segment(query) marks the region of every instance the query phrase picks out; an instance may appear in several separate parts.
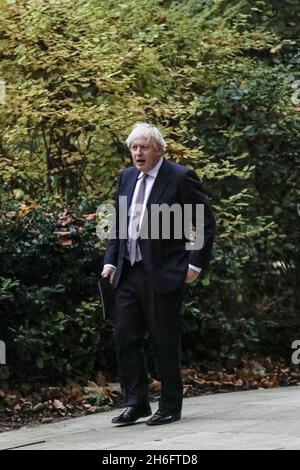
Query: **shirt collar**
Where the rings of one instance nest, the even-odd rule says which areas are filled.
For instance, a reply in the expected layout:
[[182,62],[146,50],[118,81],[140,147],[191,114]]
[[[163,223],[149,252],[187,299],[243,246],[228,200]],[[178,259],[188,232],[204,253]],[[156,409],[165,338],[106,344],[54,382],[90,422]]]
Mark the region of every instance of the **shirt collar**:
[[[163,156],[162,156],[155,166],[146,174],[151,177],[156,178],[157,175],[162,164],[163,160]],[[138,179],[141,179],[143,175],[143,172],[140,172]]]

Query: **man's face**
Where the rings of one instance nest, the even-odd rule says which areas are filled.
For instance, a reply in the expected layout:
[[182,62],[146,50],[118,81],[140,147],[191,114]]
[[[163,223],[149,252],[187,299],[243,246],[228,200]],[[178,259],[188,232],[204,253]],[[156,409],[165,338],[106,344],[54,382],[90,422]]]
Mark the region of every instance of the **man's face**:
[[134,165],[140,171],[147,173],[156,165],[163,153],[161,148],[155,146],[144,137],[140,137],[133,141],[131,145],[130,150]]

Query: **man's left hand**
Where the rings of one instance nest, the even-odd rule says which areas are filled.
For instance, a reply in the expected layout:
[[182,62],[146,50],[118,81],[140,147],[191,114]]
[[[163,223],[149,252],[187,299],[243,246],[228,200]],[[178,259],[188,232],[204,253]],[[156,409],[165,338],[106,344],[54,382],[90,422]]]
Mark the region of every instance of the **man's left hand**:
[[188,270],[185,280],[186,285],[187,284],[190,284],[198,279],[200,273],[189,267]]

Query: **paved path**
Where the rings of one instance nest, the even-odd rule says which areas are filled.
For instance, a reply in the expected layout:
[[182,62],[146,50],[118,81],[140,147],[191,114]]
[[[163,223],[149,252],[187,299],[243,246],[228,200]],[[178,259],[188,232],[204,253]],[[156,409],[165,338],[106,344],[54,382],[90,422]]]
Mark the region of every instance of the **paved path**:
[[[150,427],[141,421],[132,426],[120,427],[111,424],[111,417],[118,415],[119,410],[66,420],[57,423],[40,425],[29,428],[25,427],[15,431],[0,433],[0,451],[7,448],[52,450],[63,449],[108,450],[143,449],[147,450],[158,449],[166,450],[243,449],[300,449],[300,387],[295,386],[274,389],[216,394],[185,399],[182,421],[167,425]],[[152,406],[154,412],[157,407]]]

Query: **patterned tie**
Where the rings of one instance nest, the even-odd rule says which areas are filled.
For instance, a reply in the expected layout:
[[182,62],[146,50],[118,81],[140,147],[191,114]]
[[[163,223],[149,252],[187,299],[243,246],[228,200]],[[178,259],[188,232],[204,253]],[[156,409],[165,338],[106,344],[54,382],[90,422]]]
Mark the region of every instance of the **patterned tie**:
[[[136,198],[135,205],[132,209],[131,221],[131,228],[136,228],[136,234],[140,233],[139,232],[142,212],[142,208],[145,196],[146,182],[148,175],[144,173],[141,179],[139,189]],[[137,237],[131,238],[129,234],[128,247],[128,255],[131,265],[140,258],[140,254]]]

